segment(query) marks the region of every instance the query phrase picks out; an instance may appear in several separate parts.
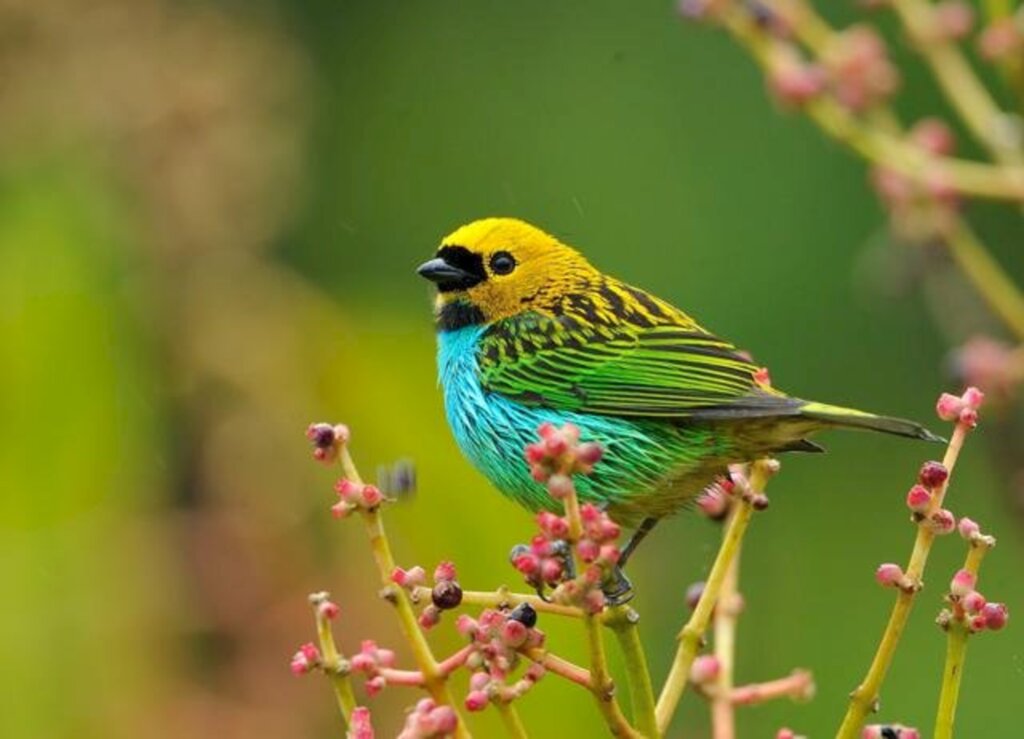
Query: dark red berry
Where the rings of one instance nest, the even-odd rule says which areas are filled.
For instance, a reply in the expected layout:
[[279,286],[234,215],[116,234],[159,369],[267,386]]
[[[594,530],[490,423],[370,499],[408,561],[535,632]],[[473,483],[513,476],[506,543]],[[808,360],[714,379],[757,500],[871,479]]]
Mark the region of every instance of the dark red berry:
[[454,608],[461,604],[463,596],[462,590],[457,581],[451,580],[442,580],[435,585],[431,595],[434,605],[443,610]]
[[933,461],[927,461],[921,468],[919,475],[919,480],[921,484],[929,488],[934,489],[939,487],[946,482],[949,474],[947,468],[939,462]]

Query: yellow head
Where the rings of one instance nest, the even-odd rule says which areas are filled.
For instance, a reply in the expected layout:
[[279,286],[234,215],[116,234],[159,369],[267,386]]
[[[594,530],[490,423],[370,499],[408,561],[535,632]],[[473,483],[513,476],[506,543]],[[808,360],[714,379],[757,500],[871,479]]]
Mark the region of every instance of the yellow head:
[[473,222],[458,229],[444,239],[434,258],[419,266],[418,273],[436,284],[438,289],[435,307],[439,328],[452,329],[472,324],[488,323],[531,310],[544,311],[557,303],[570,289],[584,286],[599,274],[579,253],[534,226],[514,218],[489,218]]

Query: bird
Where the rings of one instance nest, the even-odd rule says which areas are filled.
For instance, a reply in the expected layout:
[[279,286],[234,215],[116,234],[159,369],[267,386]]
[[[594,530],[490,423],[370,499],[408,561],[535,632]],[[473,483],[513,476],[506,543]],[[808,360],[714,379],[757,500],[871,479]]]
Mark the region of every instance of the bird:
[[541,424],[575,424],[584,440],[602,444],[602,462],[576,484],[580,500],[601,506],[618,524],[636,529],[628,553],[658,521],[682,509],[731,465],[788,451],[817,452],[825,450],[806,437],[829,428],[863,429],[928,441],[943,441],[916,422],[795,398],[770,385],[757,363],[731,343],[711,333],[688,314],[664,300],[599,271],[579,251],[519,218],[495,217],[474,221],[445,236],[432,258],[418,267],[418,274],[435,284],[434,317],[437,334],[437,363],[447,421],[463,454],[500,492],[530,510],[560,511],[560,505],[530,473],[522,454]]

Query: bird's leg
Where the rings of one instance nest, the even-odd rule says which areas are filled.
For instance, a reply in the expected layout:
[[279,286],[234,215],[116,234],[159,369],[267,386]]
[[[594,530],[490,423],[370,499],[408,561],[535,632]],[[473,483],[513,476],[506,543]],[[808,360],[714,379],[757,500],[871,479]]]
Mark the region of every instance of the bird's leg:
[[622,605],[632,599],[634,595],[632,584],[628,577],[624,574],[623,568],[642,540],[647,536],[660,519],[651,517],[643,520],[623,549],[609,580],[603,589],[608,604],[612,606]]
[[649,517],[644,519],[635,531],[621,553],[618,562],[620,568],[624,567],[631,555],[633,554],[640,543],[653,529],[660,519],[652,517]]

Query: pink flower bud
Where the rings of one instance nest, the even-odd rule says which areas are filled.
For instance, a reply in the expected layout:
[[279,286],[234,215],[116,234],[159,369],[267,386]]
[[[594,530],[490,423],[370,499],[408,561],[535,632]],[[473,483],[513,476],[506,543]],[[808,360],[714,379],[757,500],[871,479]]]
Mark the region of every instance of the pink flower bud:
[[436,567],[433,575],[435,582],[442,581],[448,581],[457,579],[456,569],[454,564],[449,561],[442,561]]
[[340,609],[338,605],[332,601],[326,600],[319,604],[318,609],[319,614],[324,618],[330,620],[337,618],[340,612]]
[[947,468],[939,462],[935,461],[928,461],[923,464],[919,472],[919,482],[926,487],[933,490],[945,483],[949,475]]
[[952,512],[947,509],[940,509],[931,515],[928,521],[928,526],[933,533],[937,535],[945,535],[950,533],[956,528],[956,519]]
[[978,43],[980,55],[991,61],[1003,60],[1020,51],[1024,44],[1024,36],[1018,28],[1015,20],[1011,15],[994,21],[982,30]]
[[784,727],[779,729],[776,735],[775,739],[796,739],[796,735],[793,730]]
[[605,544],[600,549],[597,561],[605,565],[613,565],[617,564],[621,556],[621,552],[618,547],[612,544]]
[[336,518],[343,518],[349,515],[355,508],[352,504],[345,501],[340,501],[330,507],[332,515]]
[[953,576],[950,586],[950,593],[957,598],[961,598],[974,590],[976,580],[976,576],[971,572],[965,569],[961,569]]
[[426,574],[424,568],[420,566],[415,566],[407,570],[397,566],[391,574],[391,581],[404,589],[411,589],[425,584],[426,580]]
[[558,457],[564,454],[568,451],[569,447],[568,441],[561,435],[553,435],[545,439],[544,444],[545,451],[549,457]]
[[429,718],[430,730],[433,735],[448,736],[456,730],[458,722],[458,718],[454,709],[450,706],[439,706],[434,708],[430,711]]
[[533,553],[528,552],[517,555],[513,561],[513,565],[515,569],[528,578],[534,576],[539,571],[541,559]]
[[481,690],[471,690],[467,695],[465,701],[465,706],[468,711],[473,712],[477,712],[483,710],[487,705],[489,701],[487,693]]
[[1006,625],[1009,616],[1007,606],[1002,603],[987,603],[982,609],[980,614],[984,620],[985,627],[996,632]]
[[557,499],[562,499],[567,497],[573,493],[574,487],[572,480],[569,476],[562,474],[554,474],[548,480],[548,489],[551,495]]
[[582,608],[589,613],[594,614],[598,614],[604,609],[606,602],[606,598],[603,592],[598,587],[587,591],[583,598]]
[[986,606],[986,600],[982,594],[976,591],[972,591],[964,596],[961,600],[961,604],[964,610],[969,613],[978,613]]
[[961,398],[948,393],[942,393],[939,398],[936,405],[936,411],[940,419],[947,421],[954,421],[958,420],[960,413],[964,408],[964,404]]
[[553,583],[557,582],[562,578],[563,568],[560,562],[552,558],[547,558],[542,561],[540,571],[541,578],[548,583]]
[[371,722],[371,716],[368,708],[360,706],[353,709],[351,716],[349,730],[345,739],[374,739],[374,733]]
[[581,463],[588,466],[592,466],[598,463],[603,458],[603,448],[599,443],[593,442],[589,442],[581,445],[577,448],[576,454],[577,460]]
[[909,135],[913,142],[930,153],[938,155],[946,155],[951,154],[954,148],[954,137],[951,129],[944,121],[938,118],[930,117],[918,121],[911,130]]
[[517,620],[509,619],[502,625],[502,638],[509,647],[516,648],[520,646],[526,641],[528,634],[528,629],[523,623]]
[[[960,0],[943,0],[934,6],[932,11],[935,31],[941,38],[955,41],[962,39],[971,32],[974,22],[974,9],[968,4]],[[907,739],[905,735],[900,739]]]
[[978,419],[978,414],[977,410],[970,408],[965,408],[960,414],[959,419],[959,423],[967,427],[972,429],[977,427]]
[[423,629],[428,630],[437,625],[441,619],[441,609],[435,605],[431,604],[424,608],[419,615],[417,620],[419,624]]
[[690,680],[695,684],[705,684],[716,679],[721,669],[721,665],[718,659],[712,655],[703,655],[697,657],[691,665],[690,674]]
[[911,727],[903,727],[899,734],[899,739],[920,739],[920,735],[919,731],[915,728]]
[[477,621],[467,614],[461,614],[456,621],[456,630],[464,637],[470,637],[476,634],[478,627]]
[[727,514],[730,504],[730,500],[726,493],[717,486],[709,486],[697,499],[697,504],[700,510],[704,515],[713,520],[718,520],[722,518]]
[[577,543],[577,551],[583,562],[590,563],[597,559],[600,549],[599,545],[591,539],[583,539]]
[[366,681],[365,688],[367,693],[371,698],[381,692],[386,685],[386,681],[383,677],[378,675]]
[[973,520],[967,517],[960,518],[958,525],[958,530],[960,534],[964,539],[969,541],[975,536],[980,534],[980,526]]
[[985,395],[979,388],[971,386],[967,388],[963,394],[962,399],[966,407],[975,410],[979,409],[983,402]]
[[932,500],[932,496],[929,490],[922,485],[918,484],[913,486],[907,494],[906,503],[910,510],[917,513],[922,513],[926,512]]
[[525,448],[525,457],[527,462],[532,465],[537,465],[544,461],[546,455],[546,451],[544,445],[540,443],[530,443]]
[[875,578],[880,585],[887,586],[898,586],[904,578],[904,573],[901,567],[894,563],[884,563],[876,569]]
[[561,539],[566,537],[568,533],[568,522],[562,517],[547,511],[543,511],[537,515],[537,521],[538,525],[547,536],[553,539]]
[[361,497],[362,503],[368,508],[375,508],[382,502],[383,496],[380,490],[374,485],[367,484],[363,486]]

